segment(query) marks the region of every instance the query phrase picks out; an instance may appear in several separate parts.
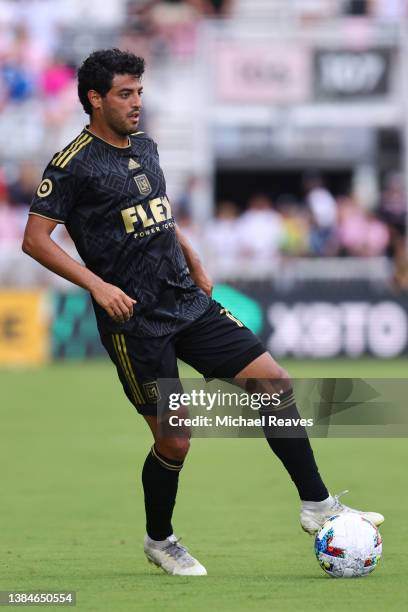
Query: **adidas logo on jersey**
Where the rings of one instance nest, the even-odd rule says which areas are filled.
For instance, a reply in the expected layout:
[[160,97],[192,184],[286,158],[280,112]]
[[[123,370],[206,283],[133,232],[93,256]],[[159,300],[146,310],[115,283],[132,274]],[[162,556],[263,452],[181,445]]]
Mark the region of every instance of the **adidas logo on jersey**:
[[131,158],[129,161],[128,168],[130,170],[132,170],[137,169],[141,167],[139,163],[135,160]]

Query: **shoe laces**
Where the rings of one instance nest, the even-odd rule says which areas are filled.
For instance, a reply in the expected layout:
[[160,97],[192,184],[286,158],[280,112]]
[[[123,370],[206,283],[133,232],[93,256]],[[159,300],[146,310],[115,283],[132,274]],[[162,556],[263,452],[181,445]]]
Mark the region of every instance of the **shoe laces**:
[[343,496],[344,495],[349,493],[349,490],[345,490],[341,492],[334,496],[334,503],[332,508],[330,509],[336,511],[340,511],[344,510],[345,506],[340,502],[339,498]]
[[175,560],[183,565],[190,565],[193,559],[184,546],[180,545],[181,537],[172,541],[163,549],[168,556]]

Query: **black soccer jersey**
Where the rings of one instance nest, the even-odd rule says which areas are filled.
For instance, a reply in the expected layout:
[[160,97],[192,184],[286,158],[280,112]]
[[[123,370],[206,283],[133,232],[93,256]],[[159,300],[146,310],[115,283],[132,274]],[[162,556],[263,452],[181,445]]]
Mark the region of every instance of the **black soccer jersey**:
[[54,157],[47,167],[30,208],[30,214],[37,214],[65,224],[85,265],[104,280],[119,287],[128,295],[137,301],[132,319],[125,323],[117,323],[94,301],[94,306],[100,334],[125,331],[141,336],[163,336],[198,318],[209,306],[209,297],[193,283],[175,231],[175,223],[166,194],[166,186],[155,142],[141,131],[129,136],[129,147],[123,148],[114,146],[99,138],[85,128],[78,137]]

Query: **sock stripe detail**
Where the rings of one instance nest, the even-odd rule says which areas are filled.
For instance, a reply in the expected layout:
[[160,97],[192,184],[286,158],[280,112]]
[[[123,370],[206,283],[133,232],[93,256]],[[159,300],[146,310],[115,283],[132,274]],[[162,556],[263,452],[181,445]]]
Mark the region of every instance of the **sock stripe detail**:
[[277,408],[280,409],[287,408],[295,404],[295,399],[294,394],[292,391],[289,395],[289,396],[282,400],[280,404]]
[[295,405],[295,399],[294,394],[292,391],[289,396],[285,397],[279,406],[263,407],[260,410],[260,412],[267,412],[265,413],[274,412],[278,412],[291,407]]
[[174,465],[167,462],[161,457],[160,457],[155,449],[154,444],[151,448],[151,452],[153,456],[157,459],[162,466],[163,467],[171,471],[177,471],[177,472],[181,471],[182,467],[183,467],[183,463],[180,465]]

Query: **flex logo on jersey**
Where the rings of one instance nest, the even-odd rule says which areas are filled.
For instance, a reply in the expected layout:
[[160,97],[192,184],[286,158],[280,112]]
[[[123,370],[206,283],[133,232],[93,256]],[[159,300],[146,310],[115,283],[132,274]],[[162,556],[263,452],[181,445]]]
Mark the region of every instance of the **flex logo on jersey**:
[[136,184],[141,195],[148,195],[152,192],[152,188],[148,179],[146,175],[145,174],[141,174],[139,175],[134,177]]
[[170,204],[167,197],[159,197],[148,201],[147,206],[148,211],[140,204],[127,208],[121,211],[122,216],[125,227],[127,233],[131,233],[135,231],[135,225],[141,221],[143,228],[147,229],[164,221],[167,221],[172,218],[172,214]]
[[51,192],[53,188],[53,187],[52,183],[50,179],[45,179],[43,180],[42,180],[37,190],[37,195],[40,197],[47,197]]

